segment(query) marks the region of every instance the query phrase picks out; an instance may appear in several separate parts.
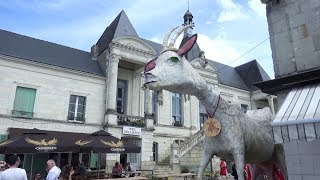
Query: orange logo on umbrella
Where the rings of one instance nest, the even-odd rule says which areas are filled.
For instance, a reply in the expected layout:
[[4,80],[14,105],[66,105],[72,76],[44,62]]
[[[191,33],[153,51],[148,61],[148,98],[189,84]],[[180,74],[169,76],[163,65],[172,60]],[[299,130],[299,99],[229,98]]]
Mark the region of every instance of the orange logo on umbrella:
[[34,145],[43,146],[47,146],[56,145],[58,142],[59,141],[55,138],[53,138],[53,139],[46,142],[46,139],[42,139],[39,141],[30,139],[30,138],[27,137],[25,138],[26,142],[27,142]]
[[77,141],[76,140],[75,144],[82,146],[92,142],[94,140],[85,140],[81,139]]
[[107,142],[100,139],[100,142],[111,147],[124,147],[124,145],[122,141],[120,140],[116,143],[113,142],[115,141]]

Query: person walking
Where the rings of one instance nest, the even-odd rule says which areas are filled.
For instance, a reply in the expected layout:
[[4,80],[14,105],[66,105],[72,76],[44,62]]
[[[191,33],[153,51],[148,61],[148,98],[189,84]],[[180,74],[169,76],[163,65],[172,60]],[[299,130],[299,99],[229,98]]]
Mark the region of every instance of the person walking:
[[59,177],[61,172],[60,168],[56,166],[56,164],[54,160],[52,159],[51,159],[47,161],[47,164],[46,169],[48,172],[46,179],[47,180],[58,180]]
[[13,155],[11,156],[10,156],[7,162],[9,164],[9,168],[2,172],[1,171],[0,178],[2,180],[27,180],[27,175],[25,169],[18,168],[18,167],[20,163],[20,159],[17,155]]
[[224,176],[226,179],[227,173],[227,167],[226,162],[222,159],[221,158],[220,167],[220,175],[223,179]]

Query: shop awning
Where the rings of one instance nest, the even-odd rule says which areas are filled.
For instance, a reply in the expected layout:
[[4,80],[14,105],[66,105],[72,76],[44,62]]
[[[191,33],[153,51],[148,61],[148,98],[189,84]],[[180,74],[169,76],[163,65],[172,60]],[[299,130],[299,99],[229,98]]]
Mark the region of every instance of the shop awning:
[[283,143],[298,139],[302,140],[311,141],[320,138],[320,83],[316,84],[308,85],[297,88],[292,89],[288,94],[286,98],[278,112],[272,124],[274,138],[275,144]]

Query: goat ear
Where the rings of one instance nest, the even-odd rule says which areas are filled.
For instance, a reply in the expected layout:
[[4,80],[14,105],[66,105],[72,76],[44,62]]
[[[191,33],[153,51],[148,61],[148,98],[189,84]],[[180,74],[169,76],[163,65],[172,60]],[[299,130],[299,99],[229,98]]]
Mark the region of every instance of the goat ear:
[[177,53],[181,56],[182,56],[189,52],[196,42],[197,38],[197,34],[194,34],[196,35],[191,36],[185,44],[179,49]]

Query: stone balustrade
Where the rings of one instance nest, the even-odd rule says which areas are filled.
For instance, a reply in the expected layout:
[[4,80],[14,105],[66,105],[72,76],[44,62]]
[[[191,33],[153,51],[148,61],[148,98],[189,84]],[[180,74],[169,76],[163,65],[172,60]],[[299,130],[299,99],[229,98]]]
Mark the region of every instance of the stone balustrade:
[[198,132],[191,136],[183,142],[181,143],[179,147],[178,155],[179,159],[181,157],[196,145],[203,140],[204,140],[204,133],[203,129],[199,130]]
[[121,114],[117,114],[117,123],[118,125],[122,125],[138,127],[146,127],[146,119],[144,117],[136,116],[125,115]]

